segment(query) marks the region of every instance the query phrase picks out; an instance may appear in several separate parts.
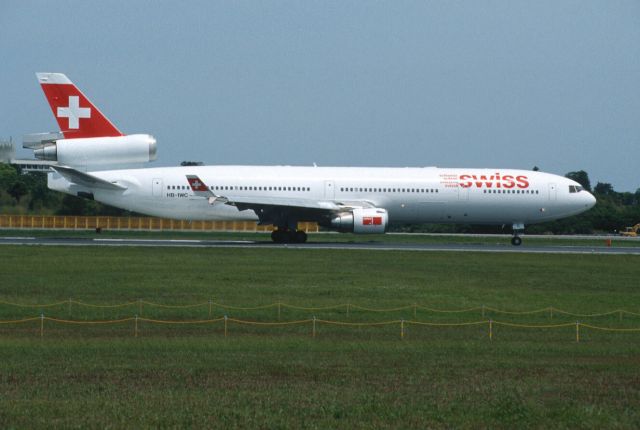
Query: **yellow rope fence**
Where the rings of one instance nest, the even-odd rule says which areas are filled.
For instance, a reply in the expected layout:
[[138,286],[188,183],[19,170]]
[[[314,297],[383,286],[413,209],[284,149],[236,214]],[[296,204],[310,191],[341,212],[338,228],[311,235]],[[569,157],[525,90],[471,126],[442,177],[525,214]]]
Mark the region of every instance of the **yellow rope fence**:
[[640,316],[640,312],[635,312],[624,309],[618,309],[605,312],[587,314],[567,311],[552,306],[533,310],[520,311],[504,310],[483,305],[475,307],[458,309],[439,309],[416,304],[387,308],[372,308],[349,303],[321,306],[302,306],[279,302],[255,306],[235,306],[212,301],[175,305],[157,303],[140,299],[117,304],[93,304],[72,299],[46,304],[27,304],[0,300],[0,305],[27,308],[47,308],[65,305],[69,306],[74,305],[82,307],[105,308],[120,308],[137,306],[141,309],[144,306],[171,309],[187,309],[207,306],[229,310],[247,311],[271,309],[269,308],[290,309],[313,312],[346,309],[348,314],[351,309],[365,312],[384,313],[414,310],[414,316],[417,310],[435,313],[469,313],[481,311],[484,318],[486,312],[509,315],[530,315],[546,313],[553,317],[554,313],[574,317],[587,318],[626,314],[634,316]]
[[134,336],[139,337],[139,323],[166,325],[202,325],[224,323],[224,336],[227,337],[230,322],[240,325],[266,327],[280,327],[312,324],[312,337],[316,337],[318,325],[322,324],[352,328],[377,327],[395,325],[400,327],[400,338],[404,339],[406,335],[406,327],[412,325],[439,328],[459,328],[473,326],[487,325],[489,341],[494,339],[494,326],[501,326],[524,329],[550,329],[575,327],[575,341],[580,343],[580,329],[589,329],[608,332],[633,333],[640,332],[640,328],[622,328],[597,326],[578,322],[572,323],[550,324],[518,324],[507,322],[490,320],[456,323],[446,323],[409,320],[390,320],[374,322],[354,322],[327,320],[314,318],[301,320],[269,322],[245,320],[224,316],[219,318],[195,320],[164,320],[144,318],[138,316],[111,320],[71,320],[41,316],[14,320],[0,320],[0,325],[19,324],[40,321],[40,336],[44,338],[45,321],[57,324],[80,325],[113,325],[134,322]]

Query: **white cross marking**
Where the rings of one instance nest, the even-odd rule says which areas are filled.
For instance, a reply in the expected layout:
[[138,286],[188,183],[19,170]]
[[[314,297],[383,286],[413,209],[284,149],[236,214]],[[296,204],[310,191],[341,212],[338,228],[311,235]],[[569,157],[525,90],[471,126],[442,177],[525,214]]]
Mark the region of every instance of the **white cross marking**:
[[195,189],[199,188],[199,187],[203,184],[201,183],[197,180],[196,180],[192,183],[192,187]]
[[69,96],[69,107],[58,107],[57,112],[57,117],[62,118],[68,118],[68,129],[79,129],[79,118],[91,118],[91,108],[81,108],[79,105],[79,96]]

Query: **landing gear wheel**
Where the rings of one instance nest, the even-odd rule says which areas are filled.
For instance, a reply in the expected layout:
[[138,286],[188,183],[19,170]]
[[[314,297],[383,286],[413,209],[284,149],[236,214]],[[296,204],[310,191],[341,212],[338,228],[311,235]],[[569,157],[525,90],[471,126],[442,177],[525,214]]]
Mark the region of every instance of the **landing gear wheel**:
[[295,232],[295,242],[298,243],[305,243],[307,240],[307,234],[303,230],[299,230]]
[[276,243],[288,243],[290,240],[290,234],[288,231],[278,230],[274,230],[271,234],[272,241]]
[[518,236],[513,236],[511,240],[511,244],[514,246],[520,246],[522,243],[522,239]]
[[306,232],[302,230],[298,230],[286,229],[283,228],[272,231],[271,238],[274,243],[305,243],[307,240],[307,236]]

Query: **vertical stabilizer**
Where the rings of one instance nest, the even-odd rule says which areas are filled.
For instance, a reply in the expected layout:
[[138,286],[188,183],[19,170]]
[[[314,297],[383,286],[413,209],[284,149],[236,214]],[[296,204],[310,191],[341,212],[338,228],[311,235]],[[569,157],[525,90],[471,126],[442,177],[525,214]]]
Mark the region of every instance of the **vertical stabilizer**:
[[62,133],[66,139],[100,137],[124,136],[63,73],[36,73],[37,77]]

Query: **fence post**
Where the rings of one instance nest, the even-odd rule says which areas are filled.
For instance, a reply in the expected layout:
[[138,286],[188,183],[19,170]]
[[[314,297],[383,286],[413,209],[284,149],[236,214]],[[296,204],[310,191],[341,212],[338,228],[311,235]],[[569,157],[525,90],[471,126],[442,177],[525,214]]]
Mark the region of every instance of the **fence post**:
[[44,323],[44,313],[41,313],[40,320],[41,320],[40,329],[40,335],[41,339],[43,337]]
[[226,314],[224,317],[224,333],[225,339],[227,336],[227,326],[228,318]]
[[312,337],[315,338],[316,334],[316,318],[317,317],[313,316],[313,326]]
[[404,339],[404,319],[402,319],[401,322],[401,339]]
[[134,333],[134,337],[138,338],[138,315],[135,315],[135,320]]
[[491,342],[492,340],[492,321],[490,318],[489,323],[489,336]]
[[579,324],[580,326],[579,322],[576,322],[576,341],[578,344],[579,340]]

